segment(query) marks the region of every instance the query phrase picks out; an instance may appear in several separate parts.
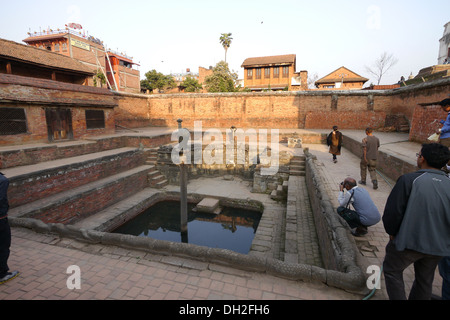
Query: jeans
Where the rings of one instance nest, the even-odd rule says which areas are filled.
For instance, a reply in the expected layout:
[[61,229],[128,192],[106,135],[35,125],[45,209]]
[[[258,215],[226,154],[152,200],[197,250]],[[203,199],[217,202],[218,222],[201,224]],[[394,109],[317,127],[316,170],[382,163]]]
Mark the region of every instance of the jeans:
[[439,266],[439,272],[443,279],[442,290],[442,300],[450,300],[450,256],[446,257],[443,257],[438,266]]
[[9,256],[10,252],[11,238],[11,230],[7,218],[2,218],[4,219],[0,219],[0,278],[4,277],[8,271],[9,269],[7,263]]
[[409,265],[414,264],[415,279],[408,298],[410,300],[430,300],[432,293],[432,285],[436,268],[442,257],[438,256],[430,255],[411,250],[397,251],[393,242],[389,241],[386,247],[386,255],[383,264],[383,268],[385,279],[386,289],[390,300],[406,300],[405,288],[403,278],[403,272]]

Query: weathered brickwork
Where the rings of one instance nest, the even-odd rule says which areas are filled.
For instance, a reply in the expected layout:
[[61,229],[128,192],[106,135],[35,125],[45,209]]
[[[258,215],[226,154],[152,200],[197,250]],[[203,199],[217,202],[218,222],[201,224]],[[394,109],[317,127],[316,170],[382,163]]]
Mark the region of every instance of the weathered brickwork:
[[18,205],[21,205],[47,197],[57,193],[95,181],[99,180],[145,163],[146,157],[145,153],[134,150],[100,158],[96,160],[83,162],[51,168],[44,170],[38,171],[31,175],[29,174],[11,178],[10,185],[8,193],[9,197],[9,203],[12,208]]
[[[0,146],[5,145],[45,142],[49,141],[46,117],[46,109],[69,109],[71,114],[71,127],[74,139],[81,139],[85,137],[111,133],[115,133],[115,122],[114,109],[117,105],[116,98],[109,90],[42,79],[32,78],[13,75],[0,74],[0,108],[22,108],[25,110],[27,126],[27,132],[13,135],[4,135],[0,136]],[[87,129],[85,110],[104,110],[104,128],[96,129]]]
[[334,125],[350,129],[363,129],[369,125],[378,128],[384,126],[385,117],[389,112],[389,100],[384,93],[375,96],[362,91],[358,94],[352,93],[301,92],[220,94],[164,95],[145,96],[141,98],[128,98],[119,100],[119,107],[116,113],[116,122],[132,127],[134,123],[147,123],[153,126],[176,126],[179,118],[183,119],[183,125],[190,127],[194,126],[194,121],[201,121],[204,127],[228,128],[232,126],[247,128],[329,128]]
[[73,223],[87,217],[96,212],[132,195],[148,186],[147,177],[145,174],[132,175],[103,187],[87,193],[81,193],[69,201],[66,201],[58,205],[53,206],[44,210],[41,210],[29,216],[30,217],[41,220],[46,223],[59,223],[68,224]]
[[434,130],[429,124],[437,118],[441,119],[446,115],[422,104],[435,103],[449,96],[450,88],[450,79],[440,80],[393,90],[321,91],[219,94],[161,95],[127,97],[119,99],[119,106],[116,110],[116,122],[132,127],[143,124],[176,127],[178,118],[183,119],[183,126],[192,127],[195,121],[202,121],[203,127],[228,128],[232,126],[244,128],[295,128],[318,129],[329,128],[336,124],[343,129],[364,129],[369,126],[376,128],[390,126],[388,120],[394,117],[404,118],[409,125],[411,140],[423,142]]
[[419,106],[414,109],[413,118],[414,120],[411,124],[410,140],[420,142],[427,140],[427,138],[435,132],[437,128],[440,128],[439,120],[445,120],[448,114],[442,110],[441,106],[437,105],[431,105],[429,106]]

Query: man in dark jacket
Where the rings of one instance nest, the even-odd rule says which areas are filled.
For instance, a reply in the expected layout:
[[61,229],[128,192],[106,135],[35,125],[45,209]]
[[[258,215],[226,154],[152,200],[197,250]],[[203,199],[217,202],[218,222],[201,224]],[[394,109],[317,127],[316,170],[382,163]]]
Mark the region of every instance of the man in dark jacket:
[[9,206],[7,195],[7,191],[9,186],[9,181],[0,171],[0,284],[4,283],[14,278],[19,274],[18,271],[10,272],[7,263],[9,256],[10,252],[11,238],[11,230],[8,221],[7,214]]
[[390,236],[390,240],[386,247],[386,254],[383,267],[387,292],[390,299],[406,299],[403,277],[403,271],[410,265],[414,263],[415,279],[408,299],[415,299],[426,300],[431,298],[434,275],[437,266],[442,257],[450,255],[450,180],[440,168],[450,160],[450,152],[448,148],[440,144],[432,143],[423,145],[417,159],[418,171],[401,176],[398,180],[387,200],[383,217],[384,228]]

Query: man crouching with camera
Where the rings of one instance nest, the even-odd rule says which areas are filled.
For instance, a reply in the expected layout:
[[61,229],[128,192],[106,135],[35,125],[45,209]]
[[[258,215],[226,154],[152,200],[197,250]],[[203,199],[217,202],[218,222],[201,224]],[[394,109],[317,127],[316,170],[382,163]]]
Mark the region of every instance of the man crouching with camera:
[[[340,185],[340,189],[338,197],[338,201],[340,205],[337,210],[338,214],[346,221],[351,229],[352,234],[355,236],[362,236],[368,233],[367,228],[379,222],[381,218],[379,211],[372,200],[367,190],[363,188],[358,188],[357,184],[355,179],[348,177]],[[354,210],[349,209],[351,204],[353,206]]]

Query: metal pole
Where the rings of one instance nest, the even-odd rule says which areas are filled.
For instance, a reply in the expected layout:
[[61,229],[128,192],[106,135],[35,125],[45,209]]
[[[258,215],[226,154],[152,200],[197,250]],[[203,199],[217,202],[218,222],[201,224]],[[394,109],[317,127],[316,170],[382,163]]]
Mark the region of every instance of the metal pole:
[[182,242],[187,242],[187,233],[188,229],[187,224],[187,174],[186,165],[182,162],[180,165],[180,205],[181,227],[181,234]]
[[[180,151],[180,212],[181,232],[181,236],[182,242],[187,242],[187,169],[185,164],[185,160],[183,155],[183,151]],[[178,118],[178,129],[181,130],[182,128],[181,126],[182,120]],[[179,144],[182,139],[179,135]]]

